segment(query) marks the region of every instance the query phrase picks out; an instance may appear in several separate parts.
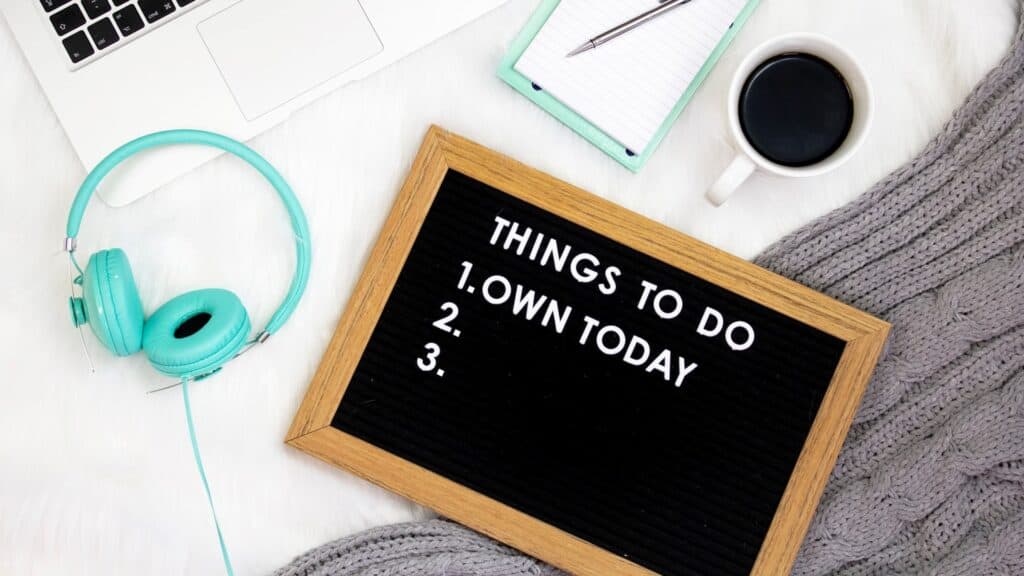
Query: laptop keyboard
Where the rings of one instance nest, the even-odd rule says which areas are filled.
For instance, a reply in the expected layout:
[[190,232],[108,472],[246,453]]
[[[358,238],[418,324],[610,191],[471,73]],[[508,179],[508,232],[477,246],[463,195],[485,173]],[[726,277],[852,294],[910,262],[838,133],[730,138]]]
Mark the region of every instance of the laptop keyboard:
[[64,48],[72,67],[78,68],[111,52],[114,48],[143,35],[148,31],[173,19],[190,9],[201,4],[207,0],[39,0]]

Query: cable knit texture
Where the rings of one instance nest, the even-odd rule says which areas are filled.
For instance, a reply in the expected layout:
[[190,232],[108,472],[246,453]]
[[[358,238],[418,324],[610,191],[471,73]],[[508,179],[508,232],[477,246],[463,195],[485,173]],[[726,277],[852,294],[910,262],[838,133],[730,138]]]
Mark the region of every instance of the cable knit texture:
[[522,555],[486,537],[445,520],[431,520],[418,523],[409,523],[372,529],[360,534],[333,542],[305,553],[286,567],[277,572],[275,576],[559,576],[563,573],[541,562]]
[[[939,135],[916,159],[895,172],[851,205],[818,220],[772,246],[756,261],[761,265],[890,321],[894,331],[841,453],[793,571],[799,576],[891,574],[1024,575],[1024,206],[1024,24],[1005,60],[980,84]],[[377,529],[315,549],[277,573],[281,576],[548,576],[559,572],[447,521],[438,520]]]

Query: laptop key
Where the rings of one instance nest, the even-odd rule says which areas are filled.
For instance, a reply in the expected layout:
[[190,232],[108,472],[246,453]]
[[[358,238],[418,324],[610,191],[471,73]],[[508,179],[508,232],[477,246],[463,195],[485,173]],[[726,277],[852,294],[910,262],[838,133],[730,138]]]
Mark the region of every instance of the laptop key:
[[[156,27],[156,23],[165,24],[195,7],[203,4],[208,0],[38,0],[73,64],[88,65],[104,55],[114,52],[122,45],[128,44],[127,37],[135,39],[146,34],[149,30]],[[1,4],[8,0],[0,0]]]
[[87,28],[96,47],[100,50],[107,48],[118,41],[120,38],[113,24],[108,17],[103,19],[92,24]]
[[63,36],[83,25],[87,21],[80,8],[76,5],[71,5],[50,16],[51,22],[58,35]]
[[110,11],[111,7],[108,0],[82,0],[82,6],[90,19],[95,19]]
[[144,24],[142,19],[137,10],[134,6],[129,5],[113,14],[113,20],[123,36],[128,36],[143,28]]
[[41,4],[46,12],[50,12],[71,1],[72,0],[41,0]]
[[153,23],[162,18],[175,11],[176,8],[172,0],[139,0],[138,5],[146,19],[149,23]]
[[86,34],[84,31],[79,31],[63,39],[62,42],[72,62],[76,63],[92,55],[94,51]]

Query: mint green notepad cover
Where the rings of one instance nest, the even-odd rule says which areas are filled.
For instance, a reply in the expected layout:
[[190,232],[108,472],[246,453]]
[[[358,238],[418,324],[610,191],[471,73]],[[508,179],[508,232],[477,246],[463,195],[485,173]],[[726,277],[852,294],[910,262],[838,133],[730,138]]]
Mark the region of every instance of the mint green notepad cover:
[[515,69],[515,65],[562,0],[543,0],[524,28],[512,43],[498,70],[498,76],[512,87],[632,171],[637,172],[644,166],[733,39],[759,4],[760,0],[749,0],[673,108],[653,138],[642,152],[631,155],[625,147],[547,92],[534,88],[533,82]]

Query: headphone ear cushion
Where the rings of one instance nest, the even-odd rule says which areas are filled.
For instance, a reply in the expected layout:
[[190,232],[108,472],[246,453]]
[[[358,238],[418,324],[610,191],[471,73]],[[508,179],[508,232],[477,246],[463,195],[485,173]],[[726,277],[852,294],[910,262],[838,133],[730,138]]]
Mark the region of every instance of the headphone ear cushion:
[[90,257],[82,280],[84,312],[93,332],[103,345],[119,356],[127,356],[138,352],[142,347],[144,313],[127,256],[122,250],[117,248],[98,252]]
[[217,370],[236,355],[246,343],[250,328],[250,322],[246,310],[237,296],[229,291],[221,289],[206,289],[189,292],[174,298],[162,306],[146,321],[143,333],[143,349],[154,368],[166,375],[181,378],[190,378],[207,375]]

